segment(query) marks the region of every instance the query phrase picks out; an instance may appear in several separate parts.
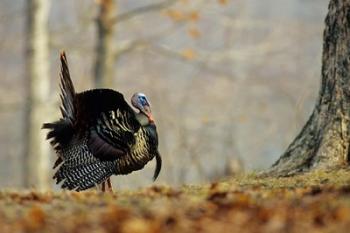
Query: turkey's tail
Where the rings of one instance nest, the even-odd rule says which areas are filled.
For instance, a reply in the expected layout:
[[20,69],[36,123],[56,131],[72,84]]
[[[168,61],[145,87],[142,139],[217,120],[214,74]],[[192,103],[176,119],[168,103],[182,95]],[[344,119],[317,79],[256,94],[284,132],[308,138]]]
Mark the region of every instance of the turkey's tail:
[[75,114],[74,103],[75,92],[73,84],[71,79],[70,76],[67,59],[64,50],[60,55],[61,66],[60,79],[60,88],[61,92],[60,96],[62,104],[62,106],[60,107],[63,118],[68,120],[72,123],[74,119]]
[[70,75],[66,56],[64,50],[60,55],[61,66],[60,77],[60,88],[61,92],[60,95],[61,101],[61,105],[60,109],[62,114],[62,118],[58,121],[51,123],[47,123],[43,124],[42,128],[50,130],[47,135],[47,139],[51,140],[51,143],[56,150],[62,149],[62,146],[69,142],[74,132],[73,128],[73,124],[75,115],[74,100],[75,96],[75,92],[73,84]]

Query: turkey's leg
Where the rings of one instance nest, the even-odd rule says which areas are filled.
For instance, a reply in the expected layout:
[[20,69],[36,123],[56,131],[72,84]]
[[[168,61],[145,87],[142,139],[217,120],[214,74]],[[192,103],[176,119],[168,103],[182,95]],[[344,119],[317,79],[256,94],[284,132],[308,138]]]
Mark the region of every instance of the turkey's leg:
[[106,181],[102,182],[102,187],[101,188],[102,192],[105,192],[106,190],[106,182],[104,182]]
[[110,178],[108,178],[106,182],[108,187],[108,191],[112,193],[113,191],[113,189]]

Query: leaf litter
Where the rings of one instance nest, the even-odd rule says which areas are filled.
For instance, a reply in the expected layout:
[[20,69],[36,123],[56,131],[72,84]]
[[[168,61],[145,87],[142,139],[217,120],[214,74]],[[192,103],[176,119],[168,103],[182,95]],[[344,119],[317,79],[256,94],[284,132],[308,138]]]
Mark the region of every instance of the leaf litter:
[[231,178],[205,185],[197,186],[188,185],[178,188],[166,186],[153,186],[135,191],[118,191],[114,193],[102,193],[95,191],[79,192],[38,192],[34,190],[28,191],[0,191],[0,232],[4,233],[11,232],[85,232],[106,233],[119,232],[123,233],[180,232],[287,232],[348,232],[350,225],[350,171],[346,169],[336,171],[319,171],[293,177],[279,178],[263,178],[253,174]]

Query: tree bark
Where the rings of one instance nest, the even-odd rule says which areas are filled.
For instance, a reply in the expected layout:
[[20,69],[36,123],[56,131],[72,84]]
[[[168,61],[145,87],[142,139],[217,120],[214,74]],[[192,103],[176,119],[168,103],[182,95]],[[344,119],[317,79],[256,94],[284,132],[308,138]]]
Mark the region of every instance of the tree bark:
[[272,166],[266,173],[270,175],[285,176],[293,175],[298,173],[320,168],[327,169],[333,169],[340,166],[347,166],[349,162],[350,127],[349,123],[350,115],[350,0],[331,0],[329,4],[329,10],[325,22],[323,49],[321,86],[318,99],[314,109],[309,119],[299,134],[290,145],[284,153]]
[[26,62],[27,86],[26,121],[27,122],[25,135],[26,141],[25,172],[24,183],[26,187],[35,187],[39,189],[45,189],[49,188],[49,147],[45,140],[45,133],[41,129],[41,125],[45,120],[46,110],[46,104],[48,100],[49,92],[49,67],[48,56],[49,52],[48,47],[48,22],[49,0],[27,0],[27,10],[26,8],[27,18]]
[[114,41],[113,43],[114,35],[115,6],[115,5],[113,0],[99,0],[99,13],[96,21],[97,25],[97,35],[98,33],[96,50],[95,75],[95,86],[99,88],[103,87],[106,88],[111,87],[113,83],[114,65],[115,59],[114,52]]

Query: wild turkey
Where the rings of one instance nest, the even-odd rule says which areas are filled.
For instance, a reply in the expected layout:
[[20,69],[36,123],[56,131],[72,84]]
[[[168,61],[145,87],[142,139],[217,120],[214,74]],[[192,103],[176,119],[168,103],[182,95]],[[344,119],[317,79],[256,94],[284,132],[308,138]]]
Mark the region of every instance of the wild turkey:
[[161,167],[162,160],[158,150],[158,138],[155,124],[152,116],[149,102],[144,94],[138,92],[132,96],[131,104],[140,111],[136,113],[127,103],[121,93],[108,89],[95,89],[76,93],[70,77],[66,56],[64,52],[60,54],[61,66],[60,78],[61,100],[62,104],[60,108],[62,118],[56,122],[43,124],[43,129],[50,129],[47,135],[58,156],[54,166],[57,170],[53,178],[64,189],[82,191],[102,183],[102,190],[105,191],[106,182],[111,191],[110,176],[129,173],[143,168],[151,159],[156,158],[156,166],[154,174],[154,180],[158,177]]

